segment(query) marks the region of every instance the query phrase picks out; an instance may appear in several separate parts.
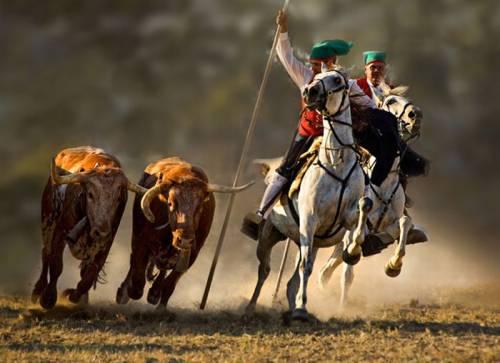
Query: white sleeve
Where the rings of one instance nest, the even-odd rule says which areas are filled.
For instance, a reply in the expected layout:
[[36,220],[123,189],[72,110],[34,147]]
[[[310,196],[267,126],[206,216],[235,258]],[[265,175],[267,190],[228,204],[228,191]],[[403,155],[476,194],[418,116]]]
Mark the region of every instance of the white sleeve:
[[355,80],[349,79],[349,86],[350,90],[349,91],[350,102],[360,107],[365,108],[377,108],[377,107],[373,100],[365,94],[363,90],[359,86]]
[[280,33],[276,48],[277,54],[282,64],[289,75],[293,81],[300,89],[302,91],[305,86],[310,82],[313,76],[313,72],[294,56],[293,52],[288,35],[288,33]]

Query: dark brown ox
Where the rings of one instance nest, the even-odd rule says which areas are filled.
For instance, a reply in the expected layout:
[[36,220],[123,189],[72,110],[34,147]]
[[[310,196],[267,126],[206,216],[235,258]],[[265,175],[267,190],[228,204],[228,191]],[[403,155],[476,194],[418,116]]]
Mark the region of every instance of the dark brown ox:
[[[160,303],[158,307],[165,307],[175,288],[176,284],[185,271],[194,263],[209,233],[214,215],[215,201],[212,192],[234,193],[246,189],[251,183],[241,187],[228,187],[210,184],[204,171],[178,158],[166,158],[148,165],[138,184],[150,190],[142,197],[136,196],[133,211],[132,249],[129,272],[117,292],[116,301],[120,304],[128,303],[129,298],[138,299],[142,297],[146,280],[153,281],[147,297],[148,302],[154,305]],[[154,267],[159,270],[158,274],[153,276]],[[166,276],[167,270],[173,270]]]
[[96,285],[121,219],[127,199],[127,189],[139,193],[147,191],[128,181],[117,159],[101,150],[88,146],[62,150],[52,161],[51,174],[42,195],[42,235],[43,241],[41,274],[35,285],[32,295],[32,302],[39,300],[42,307],[51,308],[55,305],[57,298],[57,290],[56,285],[63,268],[63,252],[67,243],[75,258],[81,260],[80,271],[81,279],[78,283],[76,289],[67,289],[64,293],[72,303],[88,300],[88,290]]

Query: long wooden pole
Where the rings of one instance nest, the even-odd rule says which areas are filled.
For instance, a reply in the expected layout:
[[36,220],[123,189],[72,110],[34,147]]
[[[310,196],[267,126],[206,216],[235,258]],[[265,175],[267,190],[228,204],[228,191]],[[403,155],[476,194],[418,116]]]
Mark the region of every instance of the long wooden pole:
[[277,280],[276,287],[274,293],[272,297],[272,305],[276,304],[278,296],[280,286],[283,272],[284,271],[284,267],[286,263],[288,253],[291,240],[288,238],[286,242],[285,248],[280,266],[279,272]]
[[[264,92],[272,66],[275,49],[281,29],[282,28],[278,25],[273,41],[273,42],[259,90],[248,130],[246,136],[245,141],[238,166],[234,177],[233,186],[237,186],[243,165],[249,149],[253,135],[256,123],[258,112],[260,108]],[[218,241],[210,270],[200,306],[201,311],[205,308],[214,274],[228,225],[235,197],[235,193],[231,193],[227,209]],[[283,11],[287,11],[289,0],[285,0]]]

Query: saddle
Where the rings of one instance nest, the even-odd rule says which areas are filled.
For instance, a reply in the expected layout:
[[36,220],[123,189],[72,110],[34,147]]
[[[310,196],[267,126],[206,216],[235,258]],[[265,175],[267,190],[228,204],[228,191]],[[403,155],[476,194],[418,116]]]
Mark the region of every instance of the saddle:
[[[306,172],[310,166],[314,161],[318,155],[319,151],[322,141],[322,136],[316,138],[308,150],[308,151],[300,155],[296,168],[293,174],[292,180],[288,189],[288,198],[292,199],[295,194],[300,190],[300,186],[303,178]],[[369,165],[368,164],[371,155],[368,151],[359,145],[355,145],[356,151],[360,157],[360,162],[361,166]]]
[[314,141],[307,151],[300,156],[297,162],[296,167],[294,171],[292,180],[288,189],[288,197],[291,199],[295,193],[299,191],[302,180],[306,172],[315,159],[318,154],[320,146],[322,142],[323,137],[319,135]]

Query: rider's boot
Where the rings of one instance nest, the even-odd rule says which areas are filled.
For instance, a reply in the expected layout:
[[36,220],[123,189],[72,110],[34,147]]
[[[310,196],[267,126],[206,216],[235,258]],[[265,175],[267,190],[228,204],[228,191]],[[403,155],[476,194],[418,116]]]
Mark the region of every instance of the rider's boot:
[[241,230],[242,232],[251,238],[257,240],[258,238],[258,231],[260,226],[268,215],[276,202],[283,188],[289,180],[276,172],[275,172],[271,178],[269,183],[266,188],[260,204],[259,209],[255,212],[248,213],[244,218]]

